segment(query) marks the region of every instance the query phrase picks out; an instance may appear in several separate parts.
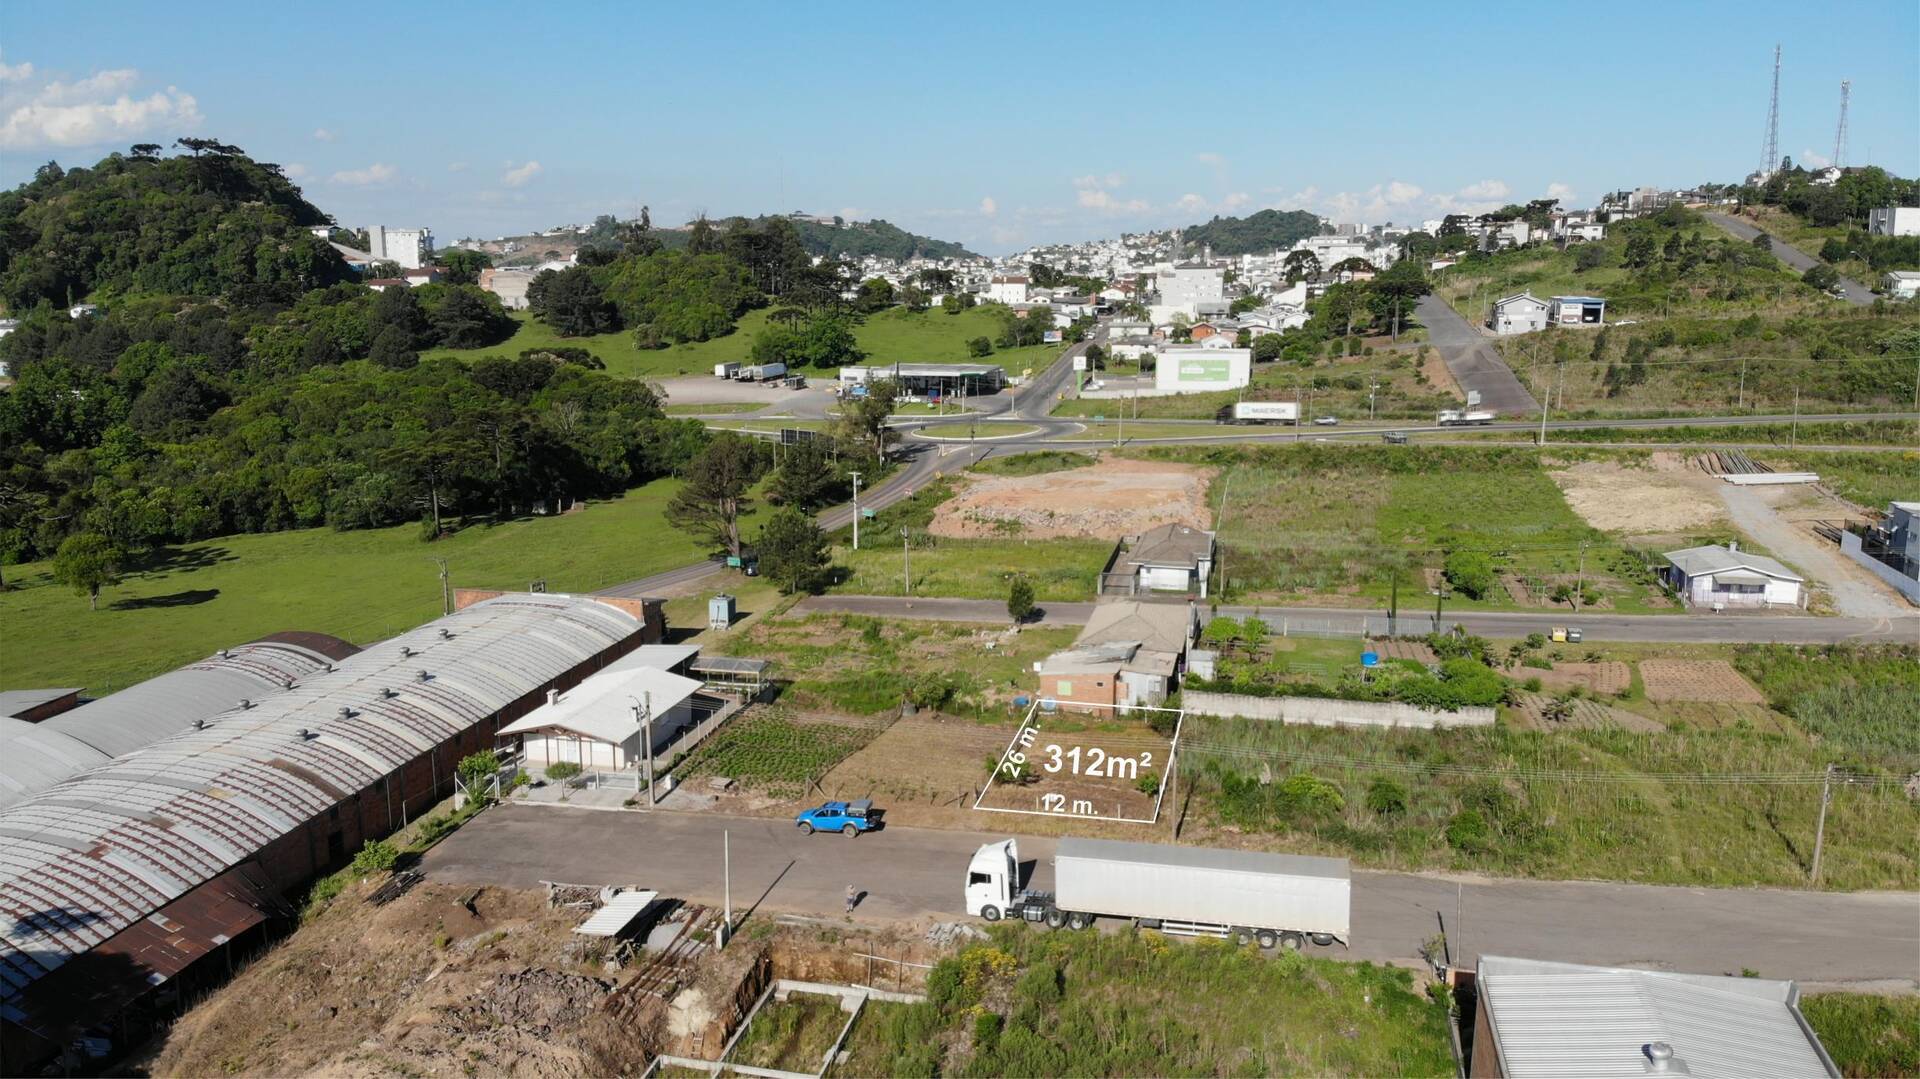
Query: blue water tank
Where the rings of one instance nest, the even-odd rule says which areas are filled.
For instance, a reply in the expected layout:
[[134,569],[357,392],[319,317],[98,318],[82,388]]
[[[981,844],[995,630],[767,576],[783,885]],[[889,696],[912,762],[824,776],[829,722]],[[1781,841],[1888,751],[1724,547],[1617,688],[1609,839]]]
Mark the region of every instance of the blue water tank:
[[1363,666],[1369,667],[1378,666],[1380,661],[1379,655],[1375,652],[1368,651],[1362,653],[1361,660]]
[[1030,703],[1030,697],[1023,695],[1018,695],[1013,699],[1013,703],[1016,708],[1026,708]]

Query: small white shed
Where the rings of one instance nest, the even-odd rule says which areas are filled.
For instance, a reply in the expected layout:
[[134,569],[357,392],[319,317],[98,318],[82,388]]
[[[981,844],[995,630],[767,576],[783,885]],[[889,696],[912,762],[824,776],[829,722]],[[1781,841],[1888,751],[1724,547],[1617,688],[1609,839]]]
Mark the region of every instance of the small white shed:
[[1788,606],[1804,607],[1804,579],[1773,558],[1740,551],[1736,542],[1724,546],[1710,545],[1664,553],[1668,565],[1663,575],[1687,605],[1714,609]]

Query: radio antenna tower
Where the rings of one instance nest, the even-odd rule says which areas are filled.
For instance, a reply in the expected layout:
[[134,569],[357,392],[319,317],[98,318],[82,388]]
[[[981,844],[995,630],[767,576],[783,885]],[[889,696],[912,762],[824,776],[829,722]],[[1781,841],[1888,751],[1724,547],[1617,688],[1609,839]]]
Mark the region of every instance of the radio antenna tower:
[[1781,47],[1777,43],[1773,71],[1772,88],[1766,136],[1763,151],[1763,157],[1759,171],[1762,179],[1770,176],[1776,171],[1778,159],[1779,82],[1781,59]]
[[1843,168],[1847,147],[1848,121],[1848,111],[1850,96],[1850,80],[1843,80],[1840,85],[1841,91],[1839,117],[1832,163],[1836,168]]

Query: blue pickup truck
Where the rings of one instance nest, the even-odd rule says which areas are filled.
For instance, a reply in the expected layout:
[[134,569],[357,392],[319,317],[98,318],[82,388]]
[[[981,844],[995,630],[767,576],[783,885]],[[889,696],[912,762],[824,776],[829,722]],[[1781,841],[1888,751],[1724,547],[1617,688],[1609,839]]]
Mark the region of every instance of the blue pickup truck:
[[881,827],[881,811],[875,810],[870,800],[863,799],[849,802],[843,801],[828,802],[800,813],[795,818],[797,826],[803,834],[812,834],[819,831],[838,831],[850,837]]

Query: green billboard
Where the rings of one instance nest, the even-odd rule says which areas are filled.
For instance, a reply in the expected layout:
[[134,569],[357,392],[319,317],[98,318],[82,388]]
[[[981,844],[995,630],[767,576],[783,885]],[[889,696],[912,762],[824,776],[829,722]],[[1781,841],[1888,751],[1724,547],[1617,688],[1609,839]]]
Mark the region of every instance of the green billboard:
[[1225,358],[1191,358],[1183,357],[1178,360],[1178,382],[1214,382],[1225,383],[1231,381],[1231,362]]

